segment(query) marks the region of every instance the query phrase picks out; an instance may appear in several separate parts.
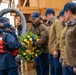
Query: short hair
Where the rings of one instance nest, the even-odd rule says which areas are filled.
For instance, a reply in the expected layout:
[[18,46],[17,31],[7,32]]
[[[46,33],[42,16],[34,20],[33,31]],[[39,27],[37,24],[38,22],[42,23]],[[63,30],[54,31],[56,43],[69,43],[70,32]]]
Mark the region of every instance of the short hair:
[[76,15],[76,8],[72,9],[69,10],[71,11],[73,15]]

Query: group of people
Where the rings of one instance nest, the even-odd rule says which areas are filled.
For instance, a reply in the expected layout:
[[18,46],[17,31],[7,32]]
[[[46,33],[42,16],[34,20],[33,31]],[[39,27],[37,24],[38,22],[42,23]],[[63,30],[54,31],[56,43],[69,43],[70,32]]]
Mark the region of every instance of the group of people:
[[[54,9],[50,8],[47,8],[44,15],[45,15],[47,20],[46,25],[44,24],[40,15],[38,12],[34,12],[32,13],[30,18],[32,22],[27,32],[33,32],[31,33],[38,35],[40,39],[31,43],[31,45],[38,46],[42,46],[43,52],[42,54],[35,59],[34,59],[36,66],[36,74],[39,75],[70,75],[76,75],[76,44],[76,34],[75,30],[76,24],[76,4],[72,2],[69,2],[65,4],[63,9],[62,9],[58,15],[59,16],[55,16],[55,12]],[[20,47],[24,46],[24,44],[22,41],[21,43],[19,42],[15,33],[13,29],[10,27],[10,23],[6,21],[4,22],[2,22],[2,18],[0,18],[0,61],[0,75],[18,75],[18,72],[15,59],[16,53]],[[22,29],[21,26],[20,29]]]
[[76,52],[75,54],[76,50],[76,39],[75,35],[76,35],[75,29],[76,25],[76,4],[72,2],[69,2],[65,4],[63,9],[62,9],[58,15],[59,16],[55,16],[55,12],[54,9],[50,8],[47,8],[44,15],[45,15],[47,20],[46,25],[42,22],[40,18],[41,18],[39,13],[38,12],[34,12],[32,13],[30,18],[32,22],[32,23],[29,28],[28,31],[30,31],[35,34],[39,36],[41,38],[37,41],[35,41],[31,44],[36,46],[41,45],[43,49],[43,53],[36,59],[35,58],[36,67],[36,71],[37,75],[50,75],[48,74],[53,75],[76,75]]

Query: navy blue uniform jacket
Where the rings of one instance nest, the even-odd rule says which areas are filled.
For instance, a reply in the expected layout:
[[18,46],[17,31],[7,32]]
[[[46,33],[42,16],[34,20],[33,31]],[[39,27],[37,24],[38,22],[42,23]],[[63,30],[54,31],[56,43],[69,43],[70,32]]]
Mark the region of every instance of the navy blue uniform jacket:
[[[0,52],[0,70],[5,70],[3,69],[9,68],[16,67],[16,63],[15,58],[12,54],[7,53],[3,53],[1,54]],[[14,36],[13,37],[10,33],[6,33],[4,34],[3,35],[2,40],[7,43],[9,48],[13,50],[16,49],[17,49],[23,45],[17,41],[16,40]]]

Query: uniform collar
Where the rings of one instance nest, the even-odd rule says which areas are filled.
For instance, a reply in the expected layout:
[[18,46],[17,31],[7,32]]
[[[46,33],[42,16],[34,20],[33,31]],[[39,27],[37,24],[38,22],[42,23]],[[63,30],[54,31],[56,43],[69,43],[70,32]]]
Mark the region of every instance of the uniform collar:
[[76,17],[73,22],[68,22],[67,24],[68,26],[75,25],[76,23]]
[[40,25],[42,23],[39,21],[35,24],[32,23],[33,26],[36,27]]
[[54,18],[46,22],[46,25],[51,25],[54,21],[54,20],[58,18],[56,17],[54,17]]

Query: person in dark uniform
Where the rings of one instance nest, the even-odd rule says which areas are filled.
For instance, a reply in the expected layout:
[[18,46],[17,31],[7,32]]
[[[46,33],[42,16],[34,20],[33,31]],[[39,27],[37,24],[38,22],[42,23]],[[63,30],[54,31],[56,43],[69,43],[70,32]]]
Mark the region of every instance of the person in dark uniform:
[[16,24],[17,28],[17,32],[18,36],[21,36],[22,30],[22,25],[21,20],[17,20],[17,26]]
[[[10,23],[9,22],[5,22],[2,26],[3,29],[1,29],[3,33],[4,32],[8,32],[15,37],[16,41],[18,40],[17,36],[15,32],[11,27]],[[7,26],[9,29],[6,29]]]
[[0,20],[0,29],[2,29],[2,26],[4,22],[7,22],[7,18],[5,17],[1,17]]
[[57,17],[58,17],[59,21],[62,23],[63,29],[61,33],[60,40],[60,60],[59,60],[62,64],[62,75],[68,75],[67,67],[66,63],[66,59],[65,55],[66,57],[65,53],[66,55],[65,49],[66,51],[65,46],[66,46],[65,41],[65,35],[66,27],[66,23],[64,14],[64,10],[62,9],[59,13]]
[[[3,23],[7,22],[10,23],[10,19],[6,17],[1,17],[0,20],[0,29],[2,29],[2,27]],[[11,24],[10,26],[11,30],[15,30],[13,26]]]
[[62,69],[60,61],[59,63],[60,53],[59,45],[60,39],[60,35],[62,30],[62,26],[61,22],[56,18],[58,17],[55,17],[55,11],[51,8],[47,8],[45,12],[46,20],[47,18],[47,22],[49,29],[48,27],[49,31],[49,40],[48,44],[50,55],[50,74],[53,75],[62,75]]
[[58,19],[61,23],[63,27],[63,29],[66,25],[64,14],[64,10],[63,9],[61,10],[60,11],[57,17]]
[[38,41],[34,41],[33,44],[33,45],[38,46],[38,45],[42,46],[43,50],[43,52],[39,57],[35,59],[36,67],[36,71],[37,75],[49,75],[49,56],[48,43],[48,31],[46,27],[43,23],[44,22],[41,22],[40,18],[40,14],[37,12],[33,12],[31,15],[30,20],[31,18],[32,23],[29,28],[28,31],[29,32],[33,32],[31,33],[35,34],[40,37]]
[[69,2],[65,4],[64,7],[64,12],[65,20],[68,21],[66,30],[65,35],[65,42],[66,46],[65,47],[66,51],[67,63],[66,63],[68,67],[68,75],[76,75],[76,4],[72,2]]
[[9,31],[6,30],[9,30],[10,26],[11,25],[7,23],[3,23],[4,28],[6,31],[7,32],[2,32],[0,35],[0,61],[1,59],[0,64],[0,75],[18,75],[18,72],[15,59],[13,52],[19,48],[25,45],[23,44],[25,43],[19,43],[18,40],[17,42],[15,38],[12,34],[11,35]]

